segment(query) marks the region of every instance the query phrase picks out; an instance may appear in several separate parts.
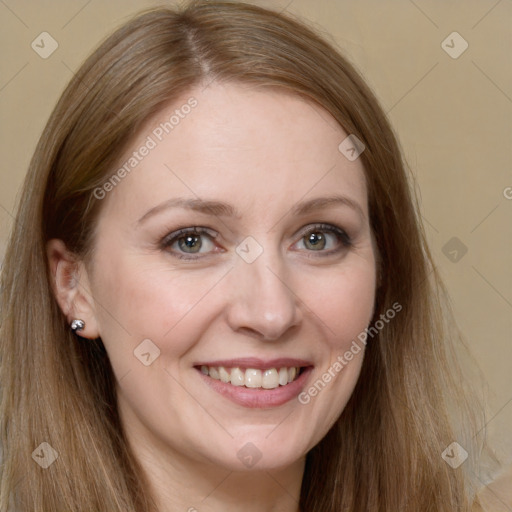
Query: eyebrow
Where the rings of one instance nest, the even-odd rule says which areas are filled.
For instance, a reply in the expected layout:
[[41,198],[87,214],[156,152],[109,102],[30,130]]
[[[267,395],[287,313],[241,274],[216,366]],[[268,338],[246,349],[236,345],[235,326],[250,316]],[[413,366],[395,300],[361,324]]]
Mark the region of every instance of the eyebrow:
[[[139,225],[151,217],[165,210],[175,208],[181,208],[190,210],[209,215],[231,217],[238,219],[242,217],[241,213],[231,205],[227,203],[219,201],[187,198],[172,198],[150,209],[137,221],[137,225]],[[315,198],[307,201],[304,201],[293,206],[289,213],[295,216],[302,216],[314,211],[334,206],[346,206],[354,210],[364,219],[365,215],[361,206],[354,200],[346,196],[340,195],[335,195],[331,196]]]

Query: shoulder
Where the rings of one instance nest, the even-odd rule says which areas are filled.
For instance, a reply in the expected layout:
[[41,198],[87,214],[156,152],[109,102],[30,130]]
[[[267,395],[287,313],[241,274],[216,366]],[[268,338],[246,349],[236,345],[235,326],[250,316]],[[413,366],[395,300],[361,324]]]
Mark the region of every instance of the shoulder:
[[473,504],[472,512],[507,512],[512,510],[512,465],[509,465],[491,482],[482,488],[478,493]]

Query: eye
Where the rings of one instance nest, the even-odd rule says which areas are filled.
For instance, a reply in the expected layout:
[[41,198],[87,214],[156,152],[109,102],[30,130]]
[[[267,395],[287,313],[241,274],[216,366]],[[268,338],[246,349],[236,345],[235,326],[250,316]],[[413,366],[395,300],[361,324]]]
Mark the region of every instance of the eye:
[[196,255],[211,252],[215,245],[212,240],[216,238],[217,234],[207,228],[195,227],[181,229],[166,236],[161,242],[161,248],[168,251],[172,252],[174,256],[183,259],[196,259],[201,256],[193,256]]
[[324,224],[316,224],[312,226],[308,226],[307,230],[303,232],[302,236],[297,244],[302,244],[305,249],[309,252],[317,252],[324,256],[336,253],[352,245],[349,235],[343,230],[334,225]]
[[[187,260],[195,260],[217,251],[218,247],[213,241],[219,234],[207,228],[199,227],[188,227],[173,232],[165,236],[160,243],[161,249],[171,253],[177,258]],[[330,224],[315,224],[302,231],[301,239],[294,245],[304,245],[297,250],[307,249],[305,251],[320,253],[316,256],[326,256],[339,253],[352,245],[349,235],[342,229]]]

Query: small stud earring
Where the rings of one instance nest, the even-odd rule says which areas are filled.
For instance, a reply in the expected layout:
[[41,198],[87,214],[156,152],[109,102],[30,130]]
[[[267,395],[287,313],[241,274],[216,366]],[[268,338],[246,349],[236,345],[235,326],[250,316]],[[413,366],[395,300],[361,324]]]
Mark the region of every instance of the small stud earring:
[[79,319],[74,319],[71,323],[71,330],[75,332],[83,330],[85,327],[85,323],[83,320]]

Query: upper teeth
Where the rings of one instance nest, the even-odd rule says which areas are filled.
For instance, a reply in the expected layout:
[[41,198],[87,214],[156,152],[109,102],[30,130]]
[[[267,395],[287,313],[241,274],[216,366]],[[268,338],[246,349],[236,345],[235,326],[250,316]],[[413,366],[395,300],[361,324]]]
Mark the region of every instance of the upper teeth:
[[245,386],[249,388],[257,388],[272,389],[276,388],[280,385],[283,386],[291,382],[299,375],[300,367],[283,367],[279,369],[271,368],[264,370],[250,368],[245,370],[238,368],[212,367],[203,365],[201,368],[202,373],[209,376],[214,379],[237,386]]

